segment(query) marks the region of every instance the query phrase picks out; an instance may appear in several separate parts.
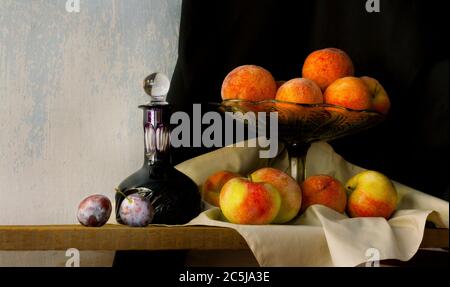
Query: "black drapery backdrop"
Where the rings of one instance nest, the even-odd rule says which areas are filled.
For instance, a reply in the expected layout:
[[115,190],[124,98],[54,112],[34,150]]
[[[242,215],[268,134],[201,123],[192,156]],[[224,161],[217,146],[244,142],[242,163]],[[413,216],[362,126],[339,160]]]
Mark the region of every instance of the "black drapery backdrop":
[[[183,0],[179,44],[179,57],[173,77],[168,99],[179,110],[191,112],[193,103],[221,102],[220,90],[223,79],[230,70],[242,64],[257,64],[271,71],[277,80],[286,80],[301,76],[302,63],[308,54],[314,50],[329,47],[336,47],[345,50],[354,61],[356,76],[368,75],[379,79],[390,95],[392,106],[388,119],[380,125],[370,130],[331,142],[336,151],[349,161],[366,168],[378,170],[398,181],[423,191],[448,200],[448,136],[449,132],[448,103],[448,84],[449,70],[447,37],[448,13],[443,1],[400,1],[380,0],[381,13],[368,13],[365,8],[365,0],[327,1],[231,0],[202,1],[198,0]],[[175,151],[175,162],[181,161],[208,150],[204,149],[183,148]],[[208,106],[203,105],[204,112]]]

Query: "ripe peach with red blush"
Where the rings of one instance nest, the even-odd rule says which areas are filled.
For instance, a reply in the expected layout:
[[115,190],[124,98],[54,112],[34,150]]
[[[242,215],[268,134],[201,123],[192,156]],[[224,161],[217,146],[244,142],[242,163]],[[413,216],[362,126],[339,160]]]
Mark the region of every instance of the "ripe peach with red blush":
[[311,54],[307,56],[302,69],[302,77],[315,81],[322,91],[323,91],[331,84],[338,79],[341,78],[354,75],[354,68],[351,58],[343,51],[336,48],[327,48],[312,52]]
[[303,104],[319,104],[323,103],[323,96],[321,90],[317,84],[313,81],[305,78],[295,78],[283,84],[278,90],[276,96],[276,100],[296,103]]
[[263,68],[255,65],[244,65],[236,68],[229,73],[225,78],[222,85],[221,94],[223,100],[238,99],[243,100],[254,101],[271,100],[275,99],[277,89],[277,85],[273,77],[270,72]]
[[372,108],[372,97],[368,87],[361,79],[354,77],[345,77],[335,81],[325,90],[324,97],[324,101],[328,104],[340,106],[354,110],[367,110]]
[[301,209],[303,213],[309,206],[316,204],[320,204],[328,207],[342,213],[345,211],[347,199],[346,191],[343,185],[336,179],[328,175],[316,175],[308,177],[301,185],[302,191],[302,205]]

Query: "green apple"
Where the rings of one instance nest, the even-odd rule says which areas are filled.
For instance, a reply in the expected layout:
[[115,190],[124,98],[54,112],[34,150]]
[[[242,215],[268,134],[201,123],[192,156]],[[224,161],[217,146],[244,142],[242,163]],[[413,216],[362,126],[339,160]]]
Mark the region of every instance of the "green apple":
[[346,184],[346,189],[348,193],[347,212],[350,217],[382,217],[389,219],[397,207],[397,192],[394,185],[388,177],[378,172],[368,170],[370,171],[364,171],[352,177]]

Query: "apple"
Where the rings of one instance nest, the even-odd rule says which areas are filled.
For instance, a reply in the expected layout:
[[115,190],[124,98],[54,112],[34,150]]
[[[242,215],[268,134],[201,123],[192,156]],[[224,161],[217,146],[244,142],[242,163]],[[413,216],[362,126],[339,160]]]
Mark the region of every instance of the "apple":
[[229,171],[223,170],[225,171],[219,171],[209,176],[204,183],[201,188],[202,197],[204,201],[214,206],[220,206],[219,195],[222,188],[225,183],[229,180],[236,177],[240,177],[240,175],[236,173]]
[[270,224],[276,217],[280,209],[281,203],[281,197],[277,189],[269,183],[252,182],[250,179],[240,177],[229,180],[223,187],[220,193],[220,207],[224,216],[229,222],[237,224]]
[[347,212],[350,217],[382,217],[389,219],[397,207],[397,192],[394,185],[388,177],[376,171],[372,171],[364,171],[350,178],[346,184],[346,188],[349,196],[347,206]]
[[250,176],[249,176],[253,182],[265,182],[270,184],[276,188],[280,194],[281,198],[281,206],[279,211],[273,223],[285,223],[293,219],[298,213],[300,209],[302,202],[302,194],[300,186],[292,177],[285,173],[277,169],[273,168],[262,168],[252,173]]
[[328,207],[337,211],[337,212],[344,213],[346,205],[347,199],[346,191],[344,187],[341,182],[331,176],[327,175],[316,175],[308,177],[301,185],[302,191],[302,213],[310,206],[316,204],[320,204]]
[[379,82],[379,81],[373,78],[366,76],[359,78],[365,83],[369,90],[372,96],[372,109],[377,111],[383,114],[387,114],[389,110],[391,105],[390,100],[387,93],[383,87]]

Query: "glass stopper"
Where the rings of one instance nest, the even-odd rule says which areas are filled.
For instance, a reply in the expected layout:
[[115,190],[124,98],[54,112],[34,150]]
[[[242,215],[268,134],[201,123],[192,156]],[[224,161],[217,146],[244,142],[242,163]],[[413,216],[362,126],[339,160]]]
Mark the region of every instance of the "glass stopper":
[[145,78],[144,83],[144,89],[147,94],[151,97],[151,102],[165,102],[166,97],[170,87],[170,81],[169,79],[165,74],[161,73],[153,73],[151,74]]

